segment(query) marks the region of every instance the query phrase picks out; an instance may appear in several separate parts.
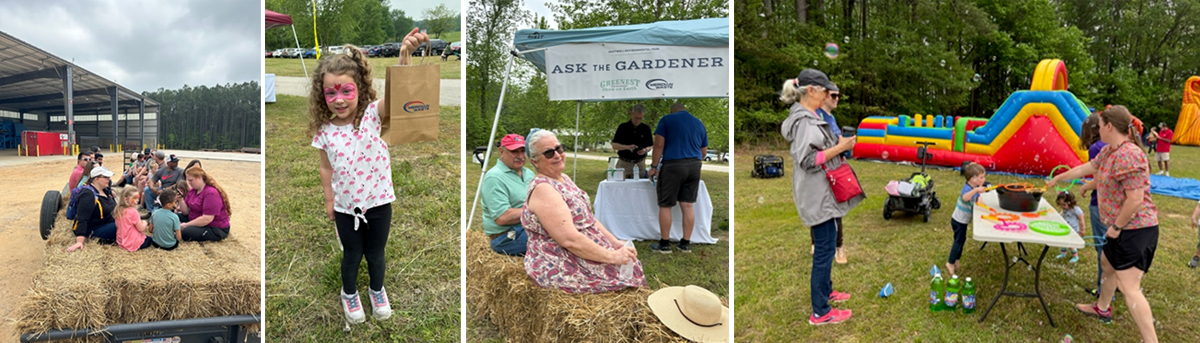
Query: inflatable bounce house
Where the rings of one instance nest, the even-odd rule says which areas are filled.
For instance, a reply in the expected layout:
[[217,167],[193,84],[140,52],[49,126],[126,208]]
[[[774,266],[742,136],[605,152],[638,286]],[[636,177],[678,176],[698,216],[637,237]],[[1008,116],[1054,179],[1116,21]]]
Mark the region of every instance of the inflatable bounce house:
[[1200,146],[1200,76],[1193,76],[1186,80],[1183,94],[1182,109],[1174,130],[1175,138],[1172,143],[1177,144],[1196,146]]
[[1049,175],[1056,166],[1065,165],[1072,167],[1088,161],[1087,150],[1079,148],[1081,124],[1090,113],[1085,105],[1067,90],[1067,70],[1063,60],[1041,60],[1036,70],[1030,90],[1014,92],[989,119],[964,117],[944,117],[940,115],[922,115],[890,117],[875,116],[864,119],[859,126],[857,143],[853,151],[853,157],[918,163],[917,150],[921,142],[930,142],[928,164],[957,167],[968,161],[982,164],[987,170],[1024,174]]

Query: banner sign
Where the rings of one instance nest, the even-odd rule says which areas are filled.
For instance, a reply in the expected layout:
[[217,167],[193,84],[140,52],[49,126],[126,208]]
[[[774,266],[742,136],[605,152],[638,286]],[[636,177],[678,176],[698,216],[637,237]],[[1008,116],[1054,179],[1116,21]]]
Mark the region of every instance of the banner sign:
[[652,45],[617,43],[591,43],[587,44],[569,44],[550,47],[546,51],[546,75],[550,100],[610,100],[666,98],[698,98],[729,97],[729,47]]

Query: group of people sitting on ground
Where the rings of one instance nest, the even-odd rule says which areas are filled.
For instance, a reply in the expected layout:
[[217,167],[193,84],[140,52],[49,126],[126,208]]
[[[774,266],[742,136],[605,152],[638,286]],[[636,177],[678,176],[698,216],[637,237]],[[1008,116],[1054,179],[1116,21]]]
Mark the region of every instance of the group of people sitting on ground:
[[94,147],[92,151],[84,151],[77,156],[77,165],[68,182],[68,219],[73,221],[72,230],[76,237],[76,243],[64,250],[68,252],[83,249],[86,238],[94,237],[102,244],[114,244],[132,252],[153,246],[166,250],[174,250],[180,241],[220,241],[229,236],[231,208],[227,192],[203,169],[200,160],[192,160],[184,169],[178,168],[179,160],[177,156],[147,149],[141,153],[135,153],[124,172],[114,180],[116,173],[103,166],[99,149]]
[[[508,133],[500,142],[500,158],[485,175],[480,186],[484,231],[489,237],[492,249],[497,253],[524,257],[526,273],[540,286],[556,288],[573,293],[598,293],[645,285],[645,278],[634,246],[615,237],[592,213],[590,197],[562,172],[565,165],[564,148],[552,131],[533,129],[527,137]],[[627,173],[632,173],[632,165],[644,165],[647,153],[653,151],[647,177],[659,176],[656,183],[662,239],[650,248],[661,253],[670,253],[671,208],[679,204],[684,217],[683,238],[676,247],[683,252],[691,252],[690,237],[695,216],[692,206],[697,199],[701,162],[707,147],[707,134],[701,121],[688,112],[681,103],[671,105],[671,114],[661,118],[652,137],[648,125],[640,122],[646,109],[638,104],[630,110],[631,120],[618,128],[612,144],[619,152]],[[532,163],[535,170],[525,168],[526,161]]]

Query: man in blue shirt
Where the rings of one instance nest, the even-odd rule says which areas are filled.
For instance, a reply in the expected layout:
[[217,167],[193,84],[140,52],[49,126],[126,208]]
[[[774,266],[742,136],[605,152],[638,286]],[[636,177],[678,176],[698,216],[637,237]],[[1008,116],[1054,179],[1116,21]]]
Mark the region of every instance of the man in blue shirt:
[[649,176],[653,177],[659,175],[656,187],[659,208],[660,242],[651,245],[652,250],[662,253],[672,253],[669,238],[671,223],[671,208],[677,204],[681,207],[683,236],[677,247],[683,252],[690,252],[690,238],[695,220],[694,206],[698,193],[702,158],[706,155],[708,142],[706,130],[702,122],[687,111],[682,103],[673,103],[670,109],[671,113],[658,121],[654,134],[654,143]]

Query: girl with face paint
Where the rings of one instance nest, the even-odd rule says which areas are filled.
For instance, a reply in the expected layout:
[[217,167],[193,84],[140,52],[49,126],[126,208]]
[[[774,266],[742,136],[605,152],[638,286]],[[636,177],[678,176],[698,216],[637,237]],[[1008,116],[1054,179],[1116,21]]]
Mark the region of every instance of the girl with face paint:
[[[356,282],[361,262],[365,257],[370,280],[369,301],[376,320],[388,319],[392,312],[384,286],[386,266],[385,249],[389,233],[395,194],[391,174],[388,145],[380,136],[382,125],[380,113],[388,113],[385,104],[372,87],[371,68],[366,56],[356,47],[347,44],[348,54],[337,54],[322,59],[312,76],[309,100],[310,121],[308,131],[313,137],[311,146],[321,150],[319,171],[324,195],[324,213],[335,224],[337,235],[343,248],[341,267],[342,284],[339,299],[348,322],[356,324],[366,321],[364,307],[358,295]],[[414,29],[404,39],[399,63],[404,64],[410,55],[405,51],[413,51],[422,42],[428,42],[428,37]]]

